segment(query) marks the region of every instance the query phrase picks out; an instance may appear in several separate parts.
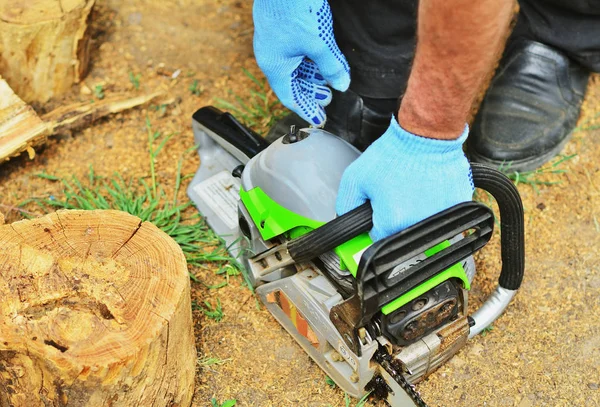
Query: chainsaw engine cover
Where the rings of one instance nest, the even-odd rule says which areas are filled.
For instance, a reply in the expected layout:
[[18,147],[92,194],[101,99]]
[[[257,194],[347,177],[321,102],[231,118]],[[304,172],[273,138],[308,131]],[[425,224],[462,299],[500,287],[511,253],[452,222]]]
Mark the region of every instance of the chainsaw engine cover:
[[251,159],[245,167],[242,176],[242,188],[247,192],[259,187],[271,200],[301,217],[320,222],[326,222],[335,218],[335,202],[342,175],[347,166],[359,156],[360,152],[347,142],[321,129],[306,128],[298,131],[301,135],[294,143],[283,137],[277,140],[267,148]]

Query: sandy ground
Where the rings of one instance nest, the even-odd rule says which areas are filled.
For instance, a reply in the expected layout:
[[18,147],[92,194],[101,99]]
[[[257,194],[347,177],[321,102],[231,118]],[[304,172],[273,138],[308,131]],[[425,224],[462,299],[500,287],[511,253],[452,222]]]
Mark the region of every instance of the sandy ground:
[[[487,334],[473,339],[455,358],[417,387],[430,406],[600,406],[600,249],[600,130],[594,130],[600,108],[600,77],[596,76],[591,82],[580,122],[587,128],[576,132],[563,153],[577,155],[561,166],[567,173],[548,176],[556,185],[540,186],[537,191],[528,185],[519,185],[525,205],[527,249],[527,266],[524,284],[515,301]],[[227,0],[210,1],[98,0],[92,71],[84,82],[89,89],[101,83],[106,94],[126,90],[133,95],[162,88],[173,102],[163,111],[155,106],[119,114],[88,129],[55,138],[31,160],[22,157],[0,166],[0,208],[9,222],[21,218],[19,212],[8,209],[27,198],[61,194],[61,185],[34,176],[43,171],[60,176],[74,175],[84,178],[90,164],[99,175],[109,176],[116,171],[129,178],[148,175],[147,135],[144,122],[147,115],[155,130],[176,134],[156,162],[163,188],[172,189],[177,160],[193,143],[190,121],[192,112],[218,98],[233,100],[232,92],[246,98],[253,83],[242,73],[242,67],[259,76],[252,54],[251,2]],[[344,393],[326,384],[324,375],[264,309],[258,306],[239,276],[230,278],[228,286],[214,291],[194,282],[194,300],[220,299],[225,313],[219,324],[194,311],[199,357],[219,357],[225,364],[199,368],[194,406],[209,406],[212,396],[219,400],[236,399],[238,406],[308,406],[313,407],[344,406]],[[472,296],[477,303],[486,296],[498,275],[497,241],[492,243],[478,259],[480,273]],[[207,284],[216,284],[224,278],[214,274],[215,265],[193,271]],[[70,95],[41,108],[46,109],[68,102],[93,98],[76,87]],[[185,161],[183,173],[193,173],[200,162],[193,154]],[[128,78],[130,72],[140,75],[140,90],[135,90]],[[188,88],[197,79],[203,94],[194,96]],[[171,79],[163,73],[182,69],[179,78]]]

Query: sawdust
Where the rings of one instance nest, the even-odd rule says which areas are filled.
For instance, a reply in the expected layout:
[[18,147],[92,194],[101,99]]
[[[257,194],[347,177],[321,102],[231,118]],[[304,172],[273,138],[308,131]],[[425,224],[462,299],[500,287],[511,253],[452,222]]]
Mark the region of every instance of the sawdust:
[[[452,360],[417,388],[430,406],[600,406],[600,271],[600,129],[576,132],[564,153],[578,155],[564,164],[568,172],[559,177],[561,184],[540,187],[537,193],[529,185],[520,185],[526,210],[527,266],[523,288],[502,318],[494,324],[493,330],[473,340]],[[243,66],[260,77],[252,55],[251,2],[227,0],[213,1],[99,0],[91,73],[83,86],[65,98],[37,108],[45,111],[64,103],[90,99],[89,90],[101,84],[105,95],[126,90],[132,94],[163,89],[168,92],[166,111],[154,106],[117,115],[84,131],[55,138],[31,160],[24,156],[0,167],[0,208],[9,222],[19,219],[22,214],[9,208],[30,197],[61,194],[61,185],[34,176],[42,171],[61,176],[75,175],[84,178],[90,164],[99,175],[109,176],[116,171],[129,178],[148,175],[146,116],[156,130],[176,134],[156,161],[159,175],[167,192],[173,189],[177,160],[193,143],[190,121],[194,110],[211,102],[215,97],[228,98],[228,90],[244,96],[252,82],[240,71]],[[199,367],[194,406],[210,406],[212,396],[221,402],[234,397],[238,406],[288,406],[331,407],[345,406],[343,392],[330,387],[319,369],[253,297],[238,277],[231,277],[229,286],[212,291],[193,283],[194,301],[221,299],[225,316],[219,324],[206,318],[198,311],[194,312],[199,356],[219,357],[225,364]],[[493,289],[500,268],[497,238],[478,257],[479,272],[472,295],[476,305]],[[600,76],[592,78],[580,124],[600,113]],[[198,270],[198,277],[209,285],[223,281],[209,264],[206,269]],[[199,163],[195,154],[184,161],[183,173],[194,173]],[[195,79],[205,92],[193,96],[189,87]],[[129,73],[140,76],[138,91],[129,80]],[[170,77],[180,69],[177,79]]]

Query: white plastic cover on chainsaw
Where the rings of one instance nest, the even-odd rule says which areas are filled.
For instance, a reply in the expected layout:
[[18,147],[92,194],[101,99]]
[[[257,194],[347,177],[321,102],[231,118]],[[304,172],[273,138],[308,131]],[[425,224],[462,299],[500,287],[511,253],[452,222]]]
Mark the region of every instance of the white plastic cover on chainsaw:
[[343,172],[360,154],[359,150],[340,138],[320,129],[307,128],[299,131],[309,133],[308,137],[295,143],[285,144],[282,137],[275,141],[265,150],[250,160],[246,166],[242,175],[242,187],[247,191],[259,186],[266,195],[280,205],[293,212],[306,218],[322,222],[327,222],[335,218],[335,204],[337,193]]

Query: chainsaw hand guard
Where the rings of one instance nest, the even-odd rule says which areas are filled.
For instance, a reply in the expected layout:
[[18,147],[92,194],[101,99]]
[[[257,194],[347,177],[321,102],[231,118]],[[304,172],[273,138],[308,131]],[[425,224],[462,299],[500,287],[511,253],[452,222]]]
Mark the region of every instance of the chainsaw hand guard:
[[500,211],[501,249],[502,267],[498,287],[486,301],[471,317],[470,338],[481,332],[500,316],[520,287],[524,276],[525,258],[524,216],[522,202],[518,190],[511,180],[502,173],[496,170],[481,164],[472,163],[473,177],[475,186],[487,191],[496,199]]

